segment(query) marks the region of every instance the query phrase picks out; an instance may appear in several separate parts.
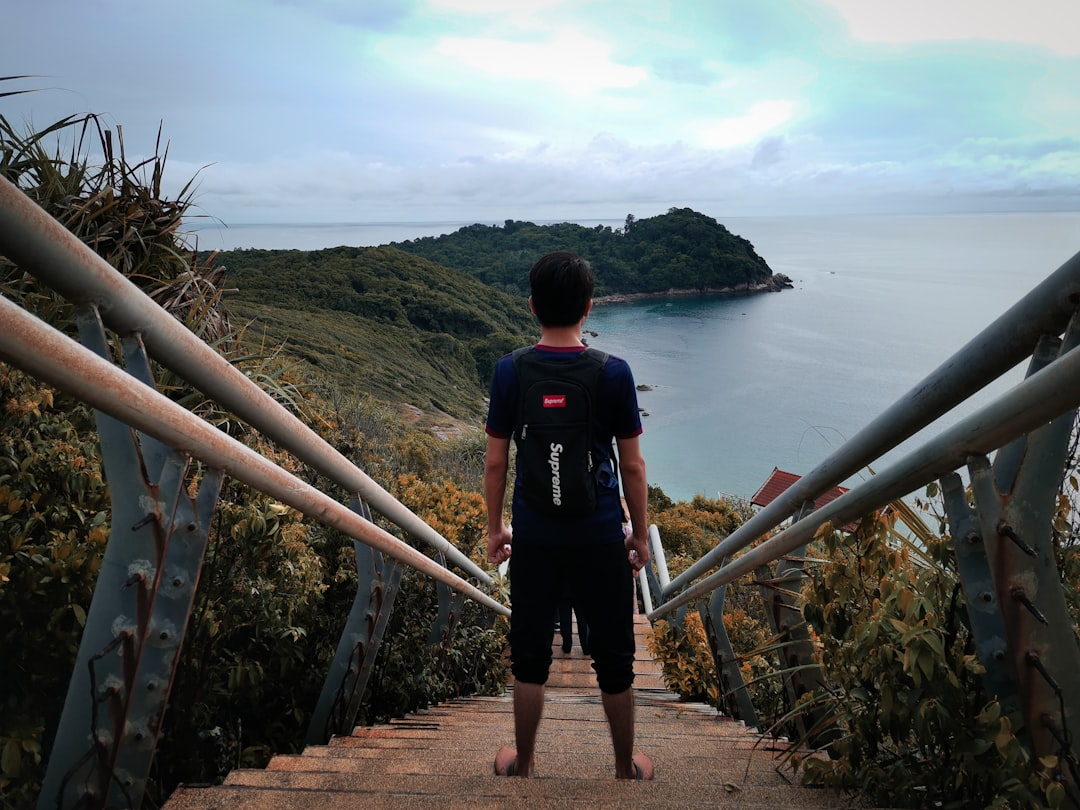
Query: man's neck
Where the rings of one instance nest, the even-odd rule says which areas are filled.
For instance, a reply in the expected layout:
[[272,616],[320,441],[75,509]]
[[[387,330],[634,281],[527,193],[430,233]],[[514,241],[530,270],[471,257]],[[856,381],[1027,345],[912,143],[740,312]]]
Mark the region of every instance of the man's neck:
[[581,339],[581,323],[570,326],[562,327],[542,327],[539,345],[557,348],[579,347],[584,345]]

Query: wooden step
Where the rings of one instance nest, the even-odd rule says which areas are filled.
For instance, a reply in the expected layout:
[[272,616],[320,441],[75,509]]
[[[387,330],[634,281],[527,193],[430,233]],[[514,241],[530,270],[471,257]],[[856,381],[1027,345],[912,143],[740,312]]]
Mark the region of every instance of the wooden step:
[[300,753],[275,756],[265,769],[237,769],[219,787],[180,786],[166,803],[163,810],[208,810],[227,807],[242,810],[354,810],[358,808],[469,810],[526,806],[533,808],[752,808],[865,808],[851,797],[797,786],[783,756],[787,744],[762,735],[700,703],[685,703],[664,688],[658,665],[648,657],[644,641],[644,617],[638,617],[639,655],[635,664],[636,748],[651,755],[656,766],[656,781],[638,783],[615,780],[610,734],[590,663],[576,646],[568,656],[555,652],[537,744],[537,778],[515,779],[494,776],[493,759],[500,745],[513,745],[512,683],[501,696],[457,699],[378,726],[362,727],[323,746],[309,746]]
[[307,810],[350,808],[492,808],[509,806],[591,808],[747,807],[758,808],[800,805],[804,808],[860,807],[848,797],[793,786],[775,742],[701,704],[681,703],[668,693],[643,690],[637,705],[637,748],[650,753],[656,763],[657,780],[648,784],[615,781],[609,734],[596,690],[557,689],[551,691],[538,737],[537,779],[525,780],[493,776],[492,763],[496,748],[513,740],[512,693],[493,698],[459,700],[334,740],[329,745],[308,747],[301,755],[275,757],[265,770],[235,770],[221,787],[179,789],[165,806],[166,810],[206,810],[210,808],[301,808]]

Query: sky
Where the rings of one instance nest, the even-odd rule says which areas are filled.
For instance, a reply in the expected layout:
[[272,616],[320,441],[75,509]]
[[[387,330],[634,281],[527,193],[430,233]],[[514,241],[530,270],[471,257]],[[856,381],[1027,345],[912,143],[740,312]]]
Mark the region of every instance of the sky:
[[227,224],[384,222],[624,219],[686,206],[716,217],[820,213],[1080,210],[1080,2],[1076,0],[405,0],[185,0],[180,4],[135,0],[5,0],[0,76],[30,76],[0,83],[0,91],[34,90],[0,99],[0,115],[19,128],[40,129],[67,115],[95,113],[108,128],[121,128],[129,160],[154,153],[159,129],[168,146],[165,187],[175,192],[193,180],[196,211]]

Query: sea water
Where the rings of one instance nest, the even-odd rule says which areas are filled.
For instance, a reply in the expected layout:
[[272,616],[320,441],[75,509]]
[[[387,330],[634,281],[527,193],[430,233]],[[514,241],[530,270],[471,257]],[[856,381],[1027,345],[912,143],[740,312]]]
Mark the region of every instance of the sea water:
[[[1080,213],[1033,214],[760,218],[724,220],[729,229],[749,239],[773,269],[791,277],[796,287],[782,292],[723,298],[704,297],[656,299],[596,307],[585,328],[597,333],[590,343],[629,360],[642,391],[638,403],[646,412],[642,442],[650,481],[674,498],[685,499],[697,494],[751,497],[776,467],[802,476],[922,380],[1080,248]],[[885,456],[875,468],[878,472],[1022,379],[1022,364],[934,425]]]
[[[586,326],[591,344],[628,359],[640,386],[639,404],[645,413],[642,440],[649,480],[675,499],[688,499],[695,494],[752,496],[775,467],[804,475],[940,365],[1080,248],[1080,212],[716,218],[733,232],[750,240],[772,269],[793,279],[794,289],[748,296],[660,298],[594,307]],[[200,247],[314,248],[374,245],[451,232],[467,222],[240,226],[224,231],[202,231]],[[875,468],[877,472],[1022,379],[1022,365],[985,389],[940,422],[887,454]],[[596,220],[579,224],[621,226],[622,220]]]

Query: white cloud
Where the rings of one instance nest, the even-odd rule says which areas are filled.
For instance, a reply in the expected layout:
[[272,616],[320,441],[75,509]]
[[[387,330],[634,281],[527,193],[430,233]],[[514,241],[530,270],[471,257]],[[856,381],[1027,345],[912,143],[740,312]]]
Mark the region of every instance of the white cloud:
[[824,0],[844,17],[855,37],[868,42],[897,43],[976,39],[982,39],[1041,46],[1061,55],[1080,56],[1080,3],[1072,0],[940,0]]
[[699,141],[708,148],[727,148],[754,143],[791,118],[794,106],[791,102],[783,100],[768,100],[755,103],[745,115],[726,119],[711,124],[704,127]]
[[537,42],[449,37],[441,39],[436,46],[437,53],[504,82],[510,79],[557,85],[563,90],[579,95],[610,88],[629,88],[645,80],[648,74],[642,68],[620,65],[611,60],[608,45],[571,29],[561,31],[549,42]]

